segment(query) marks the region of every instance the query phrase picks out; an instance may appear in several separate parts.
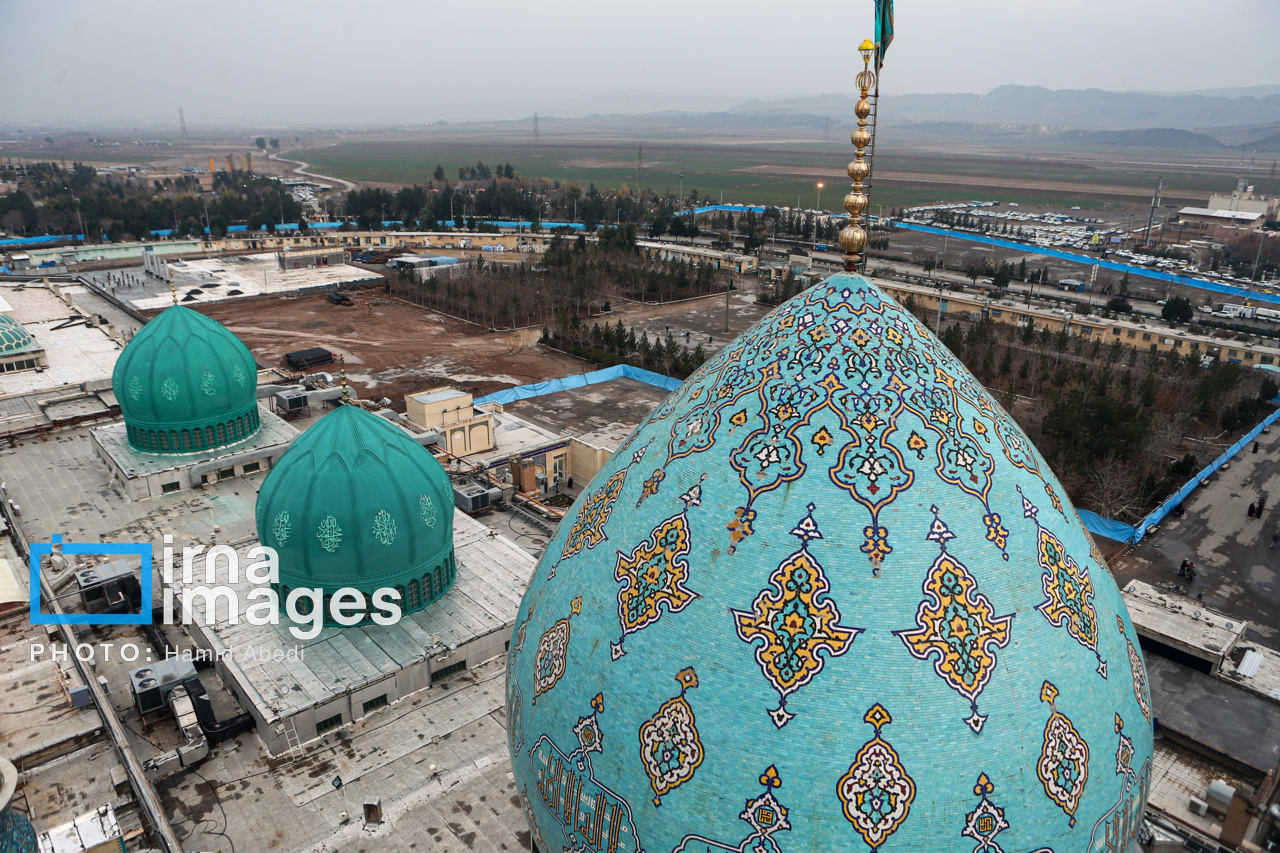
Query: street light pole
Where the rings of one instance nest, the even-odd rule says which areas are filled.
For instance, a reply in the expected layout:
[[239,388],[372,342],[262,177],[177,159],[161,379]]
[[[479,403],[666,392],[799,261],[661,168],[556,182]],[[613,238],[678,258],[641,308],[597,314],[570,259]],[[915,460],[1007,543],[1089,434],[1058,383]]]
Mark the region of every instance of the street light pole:
[[821,192],[824,186],[824,182],[817,182],[817,218],[815,219],[814,236],[814,245],[816,249],[818,238],[818,229],[820,224],[821,210],[821,205],[820,201],[821,197]]

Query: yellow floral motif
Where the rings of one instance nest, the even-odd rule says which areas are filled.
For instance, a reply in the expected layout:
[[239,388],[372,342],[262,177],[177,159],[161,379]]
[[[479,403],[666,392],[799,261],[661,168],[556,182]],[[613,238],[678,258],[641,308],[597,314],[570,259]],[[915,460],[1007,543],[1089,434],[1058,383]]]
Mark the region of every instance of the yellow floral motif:
[[[780,729],[793,715],[786,710],[787,697],[811,681],[824,668],[825,658],[843,655],[861,630],[840,625],[841,614],[835,602],[829,597],[830,585],[822,567],[802,543],[801,549],[785,559],[770,576],[769,585],[758,594],[748,610],[730,610],[739,638],[755,647],[755,658],[765,678],[781,697],[781,707],[770,712],[771,719]],[[821,536],[810,516],[793,531],[804,542]]]
[[973,422],[973,427],[975,432],[985,441],[990,442],[989,433],[988,429],[984,422],[974,417]]
[[747,411],[741,410],[731,416],[729,420],[732,426],[736,427],[740,427],[746,424],[748,419]]
[[784,403],[776,407],[772,410],[772,414],[780,420],[789,420],[795,418],[798,414],[798,410],[791,403]]
[[613,660],[624,655],[622,644],[626,637],[658,621],[664,608],[669,613],[678,613],[699,596],[687,587],[690,570],[688,559],[691,541],[689,525],[685,513],[681,512],[658,525],[647,537],[628,554],[619,553],[614,571],[615,579],[623,583],[617,597],[622,634],[617,643],[611,644]]
[[561,555],[561,560],[572,556],[585,549],[593,548],[606,538],[603,529],[611,514],[613,505],[621,493],[627,472],[625,468],[610,477],[600,489],[590,495],[580,511],[566,539]]
[[817,448],[817,455],[822,456],[827,448],[834,444],[834,438],[824,425],[815,433],[811,439],[811,443]]
[[869,434],[873,433],[880,424],[879,420],[875,415],[868,412],[860,416],[857,421],[864,431]]
[[729,554],[733,554],[740,541],[754,533],[753,524],[757,514],[755,510],[747,507],[738,507],[735,511],[734,519],[727,525],[730,535],[731,542],[727,550]]
[[908,449],[916,453],[918,459],[923,461],[924,457],[923,452],[928,446],[926,440],[913,430],[909,436],[907,445]]
[[647,478],[642,487],[642,491],[637,503],[637,507],[647,498],[657,493],[661,482],[665,477],[665,472],[661,469],[655,469],[655,471]]

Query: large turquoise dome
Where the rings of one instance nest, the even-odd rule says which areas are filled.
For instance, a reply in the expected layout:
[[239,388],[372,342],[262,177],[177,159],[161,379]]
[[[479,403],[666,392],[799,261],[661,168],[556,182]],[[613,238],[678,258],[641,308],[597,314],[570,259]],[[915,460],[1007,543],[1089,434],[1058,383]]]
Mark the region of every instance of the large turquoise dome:
[[663,853],[822,851],[1126,851],[1140,824],[1152,762],[1152,719],[1143,661],[1120,592],[1048,466],[1013,420],[921,324],[861,276],[836,275],[782,306],[722,351],[669,397],[617,450],[554,536],[521,605],[509,655],[508,724],[514,773],[539,849]]
[[416,611],[443,595],[453,583],[456,570],[453,553],[453,493],[449,478],[437,460],[402,429],[354,405],[342,405],[296,439],[264,481],[256,502],[256,523],[260,542],[278,550],[281,592],[301,587],[324,589],[326,597],[342,587],[353,587],[371,597],[378,589],[397,587],[404,612]]
[[175,305],[158,315],[139,330],[117,359],[111,384],[126,424],[129,442],[135,449],[156,453],[189,453],[236,443],[252,435],[260,425],[256,397],[256,365],[248,349],[233,334],[216,321],[186,307]]

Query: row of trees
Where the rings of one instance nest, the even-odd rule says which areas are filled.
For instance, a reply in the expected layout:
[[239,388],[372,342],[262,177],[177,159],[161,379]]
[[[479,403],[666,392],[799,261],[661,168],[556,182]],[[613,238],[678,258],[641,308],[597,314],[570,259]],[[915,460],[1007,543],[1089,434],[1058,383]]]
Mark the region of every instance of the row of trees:
[[174,230],[178,235],[203,234],[206,224],[215,236],[223,236],[230,224],[247,224],[252,228],[300,220],[302,209],[278,181],[244,172],[214,175],[214,196],[199,199],[194,193],[196,179],[186,176],[156,187],[137,182],[126,175],[104,174],[77,162],[70,170],[48,162],[30,166],[21,188],[0,198],[0,225],[16,233],[79,233],[82,227],[87,242],[97,242],[105,234],[112,242],[127,238],[148,239],[152,230]]
[[722,289],[725,281],[708,265],[695,266],[646,258],[635,249],[635,225],[601,228],[599,243],[593,246],[580,237],[571,243],[554,238],[539,270],[525,265],[486,264],[482,258],[439,276],[402,270],[393,282],[395,292],[408,300],[492,328],[564,325],[574,317],[585,318],[610,310],[612,299],[623,297],[662,301]]
[[637,336],[634,328],[626,328],[620,319],[613,326],[594,323],[586,328],[577,315],[571,315],[553,331],[544,327],[541,343],[560,349],[603,366],[625,363],[636,365],[682,379],[696,371],[706,360],[706,355],[700,343],[691,349],[679,344],[668,331],[664,338],[656,336],[652,341],[645,330]]
[[1017,328],[986,319],[966,326],[957,323],[943,330],[941,339],[985,385],[994,390],[1048,460],[1077,505],[1123,521],[1135,522],[1182,483],[1197,468],[1192,438],[1229,445],[1232,438],[1221,434],[1242,431],[1263,416],[1278,391],[1275,381],[1233,364],[1216,362],[1204,370],[1197,354],[1144,352],[1115,341],[1111,343],[1027,326]]

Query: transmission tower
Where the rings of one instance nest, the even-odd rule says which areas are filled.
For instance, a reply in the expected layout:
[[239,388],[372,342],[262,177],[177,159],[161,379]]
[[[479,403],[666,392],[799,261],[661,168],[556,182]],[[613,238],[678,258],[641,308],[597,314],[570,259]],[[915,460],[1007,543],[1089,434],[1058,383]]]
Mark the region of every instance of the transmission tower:
[[534,148],[533,153],[535,157],[540,156],[540,144],[539,121],[537,112],[535,111],[533,118],[533,126]]
[[180,106],[179,112],[180,124],[180,132],[183,146],[189,145],[189,137],[187,128],[185,122],[185,115],[182,107]]

